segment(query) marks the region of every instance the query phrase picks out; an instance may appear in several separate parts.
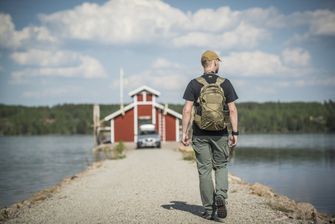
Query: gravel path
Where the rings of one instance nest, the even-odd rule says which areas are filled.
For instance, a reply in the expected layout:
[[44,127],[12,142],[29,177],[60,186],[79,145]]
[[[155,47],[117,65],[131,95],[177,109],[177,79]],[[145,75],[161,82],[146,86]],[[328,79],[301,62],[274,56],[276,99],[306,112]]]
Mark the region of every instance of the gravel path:
[[[127,152],[127,158],[119,160],[106,160],[100,168],[89,170],[82,177],[74,179],[70,184],[64,186],[61,191],[40,203],[34,205],[30,208],[23,208],[18,217],[7,221],[6,223],[78,223],[82,224],[105,223],[142,223],[146,224],[155,223],[169,223],[173,224],[182,223],[216,223],[199,217],[203,210],[198,187],[198,176],[195,163],[183,160],[180,153],[172,149],[164,148],[160,149],[153,149],[131,150]],[[288,218],[280,212],[272,210],[261,197],[250,194],[248,188],[241,184],[230,184],[228,207],[228,216],[224,223],[295,223],[296,221]]]

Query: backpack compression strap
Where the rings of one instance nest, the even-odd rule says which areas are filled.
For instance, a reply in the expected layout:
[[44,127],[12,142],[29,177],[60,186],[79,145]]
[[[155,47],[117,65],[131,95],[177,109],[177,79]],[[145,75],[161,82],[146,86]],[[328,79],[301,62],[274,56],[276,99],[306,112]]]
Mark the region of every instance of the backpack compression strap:
[[220,77],[218,77],[215,84],[219,86],[221,86],[221,84],[226,80],[224,78]]
[[[201,76],[199,77],[197,77],[196,80],[201,84],[204,86],[208,85],[209,83]],[[224,78],[220,77],[218,77],[215,84],[220,86],[225,80]]]
[[208,85],[208,82],[201,76],[199,77],[197,77],[196,80],[201,84],[204,86]]

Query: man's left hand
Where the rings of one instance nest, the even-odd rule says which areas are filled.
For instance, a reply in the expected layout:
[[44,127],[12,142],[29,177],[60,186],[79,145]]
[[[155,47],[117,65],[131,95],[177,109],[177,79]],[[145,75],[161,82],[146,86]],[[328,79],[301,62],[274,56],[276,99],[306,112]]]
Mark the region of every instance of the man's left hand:
[[230,135],[229,138],[228,146],[231,148],[234,148],[237,144],[237,136],[235,135]]

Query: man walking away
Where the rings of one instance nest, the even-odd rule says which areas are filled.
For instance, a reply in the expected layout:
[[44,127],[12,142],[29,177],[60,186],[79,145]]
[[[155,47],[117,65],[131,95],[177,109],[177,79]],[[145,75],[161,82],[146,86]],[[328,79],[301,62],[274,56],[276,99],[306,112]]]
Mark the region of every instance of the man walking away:
[[[215,52],[211,51],[205,51],[201,57],[201,61],[204,71],[202,75],[190,81],[187,86],[183,96],[185,103],[183,110],[182,133],[182,143],[187,146],[191,143],[196,155],[196,160],[199,177],[199,184],[202,203],[205,209],[202,217],[213,220],[217,219],[221,220],[227,216],[226,200],[228,196],[228,168],[227,166],[229,154],[229,147],[235,147],[237,143],[238,127],[237,110],[234,101],[239,99],[232,85],[228,79],[218,76],[218,73],[221,60]],[[229,109],[229,117],[232,127],[232,132],[229,138],[225,120],[225,114],[223,109],[227,105]],[[193,105],[195,110],[192,126],[192,140],[189,135],[189,129],[191,118],[191,113]],[[215,172],[215,190],[212,178],[212,168]]]

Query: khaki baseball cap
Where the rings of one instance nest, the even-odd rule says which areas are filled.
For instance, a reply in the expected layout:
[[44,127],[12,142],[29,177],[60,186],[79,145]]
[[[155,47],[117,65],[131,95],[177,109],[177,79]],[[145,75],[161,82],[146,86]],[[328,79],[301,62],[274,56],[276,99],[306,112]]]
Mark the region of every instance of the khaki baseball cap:
[[221,61],[220,57],[214,52],[212,51],[208,50],[204,52],[201,57],[201,61],[209,61],[214,60],[218,59],[217,60]]

